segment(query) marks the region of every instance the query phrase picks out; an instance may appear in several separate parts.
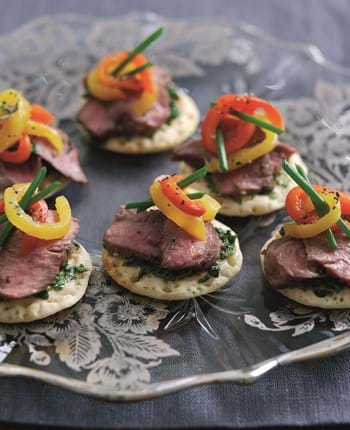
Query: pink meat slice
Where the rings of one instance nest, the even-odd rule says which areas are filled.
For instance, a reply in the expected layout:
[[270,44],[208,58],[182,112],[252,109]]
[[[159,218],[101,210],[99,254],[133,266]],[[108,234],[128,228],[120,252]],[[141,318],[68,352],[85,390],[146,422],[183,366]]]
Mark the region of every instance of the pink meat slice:
[[[51,284],[55,277],[59,272],[62,265],[66,262],[69,251],[72,245],[72,241],[77,235],[79,228],[79,221],[73,218],[70,232],[63,238],[52,241],[40,241],[38,247],[28,254],[24,256],[19,257],[19,253],[24,234],[17,230],[13,232],[5,246],[0,251],[0,297],[7,299],[17,299],[27,297],[46,289]],[[51,211],[51,221],[55,215]]]

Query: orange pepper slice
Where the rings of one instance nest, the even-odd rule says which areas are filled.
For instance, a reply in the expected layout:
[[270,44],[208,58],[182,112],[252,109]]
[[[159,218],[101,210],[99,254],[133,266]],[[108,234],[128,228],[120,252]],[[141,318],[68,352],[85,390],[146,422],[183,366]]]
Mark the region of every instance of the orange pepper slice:
[[31,114],[30,119],[34,121],[40,122],[44,124],[49,124],[53,122],[55,118],[50,112],[40,105],[36,104],[32,104],[31,107]]
[[[111,75],[112,70],[116,67],[126,58],[127,54],[126,52],[122,52],[115,54],[111,54],[107,56],[101,60],[97,67],[97,72],[99,81],[104,85],[113,88],[117,88],[128,91],[134,92],[138,92],[142,91],[142,87],[139,79],[134,76],[129,77],[125,79],[120,79],[120,77]],[[137,56],[132,60],[136,65]]]
[[32,146],[29,134],[22,134],[19,139],[17,148],[13,150],[9,149],[1,153],[0,154],[0,160],[10,163],[17,164],[22,164],[26,162],[30,158],[32,151]]

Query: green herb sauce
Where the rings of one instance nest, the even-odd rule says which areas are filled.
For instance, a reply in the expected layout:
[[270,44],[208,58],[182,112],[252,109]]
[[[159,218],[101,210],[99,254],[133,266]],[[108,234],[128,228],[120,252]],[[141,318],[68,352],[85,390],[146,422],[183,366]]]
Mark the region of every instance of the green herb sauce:
[[83,273],[87,271],[86,267],[85,266],[81,264],[77,266],[72,266],[67,263],[62,267],[60,271],[56,276],[50,286],[52,288],[56,290],[61,290],[63,289],[66,282],[67,281],[75,280]]
[[169,83],[171,84],[168,84],[167,89],[169,97],[169,106],[170,114],[167,121],[169,123],[180,115],[179,109],[178,108],[176,102],[179,98],[177,91],[177,89],[173,83]]

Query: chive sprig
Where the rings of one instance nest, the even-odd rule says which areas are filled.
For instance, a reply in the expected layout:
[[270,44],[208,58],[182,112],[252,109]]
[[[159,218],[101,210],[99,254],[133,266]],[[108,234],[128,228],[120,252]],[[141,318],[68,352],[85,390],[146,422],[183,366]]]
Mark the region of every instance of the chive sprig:
[[129,77],[133,76],[143,71],[144,70],[153,66],[153,63],[149,62],[147,62],[121,75],[120,79],[125,79]]
[[133,60],[138,54],[142,52],[157,39],[160,37],[163,32],[163,28],[161,27],[160,27],[141,42],[130,52],[127,56],[110,74],[115,77],[117,77],[120,73],[126,66],[129,62]]
[[[151,200],[141,201],[131,202],[126,205],[125,208],[128,209],[139,209],[137,210],[142,211],[146,210],[151,207],[154,206],[154,202],[150,199]],[[197,192],[195,193],[190,193],[186,194],[191,200],[195,200],[201,198],[206,194],[202,192]]]
[[180,188],[184,188],[199,180],[203,178],[207,175],[208,170],[206,164],[199,169],[195,171],[191,174],[177,183],[177,184]]
[[227,155],[222,130],[220,125],[219,125],[216,130],[216,141],[217,151],[219,162],[220,169],[225,172],[229,170],[228,166]]
[[[181,188],[184,188],[197,181],[205,177],[207,173],[207,166],[203,166],[203,167],[197,170],[176,184]],[[127,209],[137,209],[140,211],[146,210],[154,205],[154,203],[151,199],[144,201],[137,201],[128,203],[125,207]],[[188,193],[187,195],[190,199],[194,200],[202,198],[206,194],[202,192],[195,192],[193,193]]]
[[243,112],[241,112],[234,110],[230,110],[231,115],[235,116],[247,122],[254,124],[259,127],[270,131],[278,135],[284,134],[284,130],[260,119],[253,116],[247,114]]

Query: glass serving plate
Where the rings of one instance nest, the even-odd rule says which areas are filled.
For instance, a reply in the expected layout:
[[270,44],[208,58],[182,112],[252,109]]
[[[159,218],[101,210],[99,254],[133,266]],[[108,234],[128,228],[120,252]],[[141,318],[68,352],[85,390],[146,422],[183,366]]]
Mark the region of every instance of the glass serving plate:
[[128,49],[159,25],[165,26],[165,34],[148,52],[154,62],[168,66],[179,85],[188,90],[204,114],[210,102],[224,92],[251,92],[277,102],[284,113],[288,129],[283,138],[298,148],[310,168],[312,179],[349,190],[350,106],[350,71],[329,62],[316,46],[296,44],[277,40],[249,25],[217,17],[183,20],[174,20],[148,13],[105,19],[66,15],[41,18],[0,39],[0,85],[2,89],[11,86],[21,89],[29,99],[47,106],[59,119],[61,124],[80,147],[82,162],[91,183],[86,186],[71,185],[64,191],[73,204],[74,215],[81,219],[80,239],[94,257],[94,271],[86,297],[73,308],[38,323],[0,326],[0,376],[24,376],[34,378],[81,393],[111,400],[130,400],[151,398],[196,385],[217,382],[251,383],[276,366],[336,353],[350,346],[350,311],[324,311],[296,305],[283,299],[264,284],[259,263],[259,250],[283,216],[283,212],[271,216],[244,220],[222,219],[238,232],[244,257],[242,272],[223,289],[203,297],[180,302],[165,303],[131,294],[111,282],[100,267],[101,238],[119,206],[127,201],[145,199],[150,180],[159,174],[176,171],[177,166],[170,161],[170,154],[131,157],[102,152],[93,145],[88,146],[74,123],[74,116],[82,101],[81,76],[105,53],[118,49]]

